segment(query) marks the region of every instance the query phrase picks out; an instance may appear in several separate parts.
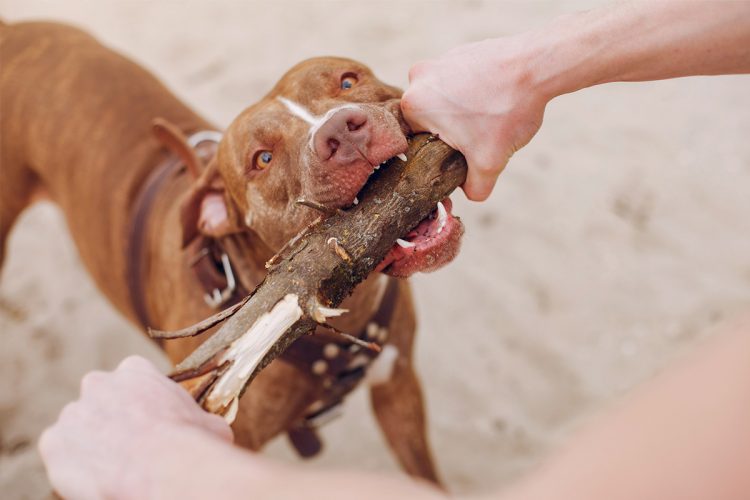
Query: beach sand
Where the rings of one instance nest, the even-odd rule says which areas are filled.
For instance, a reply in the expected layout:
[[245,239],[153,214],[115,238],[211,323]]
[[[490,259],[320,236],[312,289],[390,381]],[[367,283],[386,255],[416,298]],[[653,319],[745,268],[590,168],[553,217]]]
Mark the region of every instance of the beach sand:
[[[561,97],[550,103],[539,135],[513,158],[488,203],[474,204],[454,194],[454,211],[467,226],[461,255],[446,269],[413,278],[419,321],[416,361],[426,395],[434,453],[447,486],[454,492],[480,492],[505,485],[529,471],[589,417],[656,372],[709,331],[714,323],[750,308],[750,104],[747,76],[693,78],[649,83],[612,84]],[[382,80],[405,88],[409,65],[457,45],[540,26],[561,14],[594,6],[595,2],[370,1],[316,2],[0,0],[0,15],[8,22],[41,18],[75,23],[153,71],[183,99],[222,128],[244,107],[258,100],[291,65],[317,54],[348,56],[368,63]],[[139,353],[168,368],[160,353],[103,299],[82,267],[60,212],[51,204],[39,204],[24,214],[12,234],[0,285],[0,490],[5,500],[45,498],[50,490],[35,445],[41,429],[52,423],[63,405],[77,397],[79,378],[90,369],[112,369],[126,354]],[[400,474],[371,416],[366,390],[359,390],[348,399],[345,415],[324,429],[325,452],[308,467],[339,467]],[[283,438],[273,442],[265,453],[286,461],[298,461]]]

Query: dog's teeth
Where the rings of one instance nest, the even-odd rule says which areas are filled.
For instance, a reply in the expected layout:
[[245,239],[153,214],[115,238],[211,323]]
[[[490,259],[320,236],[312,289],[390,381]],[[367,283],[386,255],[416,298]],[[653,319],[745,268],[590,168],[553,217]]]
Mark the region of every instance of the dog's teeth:
[[353,201],[353,205],[358,205],[359,201],[357,197],[355,197]]
[[379,170],[379,169],[382,164],[376,166],[375,165],[374,170]]
[[400,247],[405,248],[411,248],[417,246],[413,243],[400,238],[396,240],[396,242]]
[[441,233],[445,226],[447,221],[447,212],[442,202],[437,202],[438,221],[438,225],[437,234]]
[[407,162],[408,159],[406,155],[402,153],[400,154],[397,155],[397,156],[401,161],[406,162]]

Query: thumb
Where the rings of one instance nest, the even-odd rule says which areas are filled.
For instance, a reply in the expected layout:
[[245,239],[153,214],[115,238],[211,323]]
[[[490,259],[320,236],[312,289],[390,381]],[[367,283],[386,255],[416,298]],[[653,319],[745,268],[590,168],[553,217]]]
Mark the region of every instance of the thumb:
[[493,190],[498,177],[505,167],[509,158],[507,155],[499,158],[505,158],[498,163],[494,163],[490,160],[479,159],[471,155],[464,152],[467,162],[468,167],[466,180],[462,187],[466,196],[469,200],[479,202],[484,201],[489,197]]
[[203,422],[205,430],[209,431],[220,439],[231,443],[234,438],[233,432],[230,426],[224,418],[215,414],[204,413],[204,418]]

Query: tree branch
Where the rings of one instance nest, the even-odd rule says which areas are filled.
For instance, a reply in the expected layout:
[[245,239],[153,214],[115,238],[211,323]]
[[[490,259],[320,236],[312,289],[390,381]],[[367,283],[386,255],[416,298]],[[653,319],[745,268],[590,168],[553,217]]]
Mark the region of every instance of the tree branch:
[[[385,256],[398,238],[407,233],[435,209],[436,204],[465,181],[466,165],[463,156],[432,135],[422,134],[410,141],[408,161],[394,160],[386,167],[375,172],[360,196],[360,203],[347,210],[332,215],[299,235],[269,271],[266,277],[249,298],[226,322],[220,329],[179,365],[171,377],[184,385],[206,410],[225,416],[229,421],[233,420],[238,400],[255,375],[297,339],[343,311],[336,308],[375,267]],[[192,374],[200,375],[200,384],[188,377]]]

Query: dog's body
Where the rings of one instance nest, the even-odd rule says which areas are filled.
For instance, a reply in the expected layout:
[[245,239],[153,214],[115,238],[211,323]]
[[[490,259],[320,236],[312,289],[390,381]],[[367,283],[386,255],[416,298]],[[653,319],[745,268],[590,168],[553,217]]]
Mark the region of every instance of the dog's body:
[[[140,67],[99,44],[88,35],[70,27],[47,23],[0,25],[2,72],[0,79],[2,134],[0,157],[0,266],[8,233],[18,214],[38,198],[49,198],[61,207],[84,263],[101,290],[120,311],[136,323],[144,322],[133,299],[131,263],[126,250],[132,242],[133,212],[144,184],[166,154],[151,132],[154,118],[161,117],[188,134],[215,128],[174,97],[162,84]],[[287,239],[319,214],[308,208],[293,206],[293,198],[317,196],[320,202],[326,193],[308,186],[330,188],[331,180],[310,180],[300,173],[291,181],[287,164],[323,162],[326,176],[345,166],[349,175],[357,168],[346,156],[350,139],[358,150],[363,143],[326,129],[345,112],[355,114],[341,118],[353,135],[367,117],[367,134],[393,137],[381,153],[394,156],[405,142],[391,132],[401,125],[382,109],[400,96],[400,92],[375,80],[365,67],[356,66],[366,96],[354,100],[377,103],[361,113],[352,105],[332,107],[297,83],[352,61],[321,59],[293,68],[265,99],[239,116],[224,136],[217,157],[196,182],[186,171],[167,177],[153,197],[142,232],[144,255],[148,271],[142,276],[143,304],[150,326],[170,330],[192,324],[216,312],[204,302],[205,288],[191,268],[192,255],[182,248],[194,238],[185,232],[232,233],[250,246],[247,265],[252,287],[263,277],[263,264]],[[391,447],[408,473],[437,482],[427,440],[421,391],[411,361],[415,319],[408,283],[397,279],[395,300],[386,325],[395,360],[389,375],[370,388],[374,411]],[[257,377],[241,401],[234,429],[238,443],[255,450],[291,427],[327,393],[320,377],[284,360],[276,360]],[[266,169],[269,149],[260,160],[243,146],[251,125],[265,135],[269,128],[259,115],[270,114],[272,121],[283,115],[286,133],[310,137],[310,147],[296,146],[294,150],[317,151],[315,158],[286,157],[291,149],[272,149],[278,173],[249,169],[246,163]],[[379,307],[387,281],[396,279],[376,272],[342,306],[352,311],[334,325],[347,332],[363,332]],[[162,346],[173,363],[182,359],[203,340],[185,339],[167,342]],[[212,194],[220,203],[220,223],[212,225]],[[365,155],[379,156],[368,135]],[[365,180],[357,179],[352,191],[355,195]],[[331,198],[327,204],[343,206],[347,203]]]

